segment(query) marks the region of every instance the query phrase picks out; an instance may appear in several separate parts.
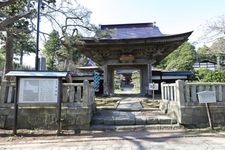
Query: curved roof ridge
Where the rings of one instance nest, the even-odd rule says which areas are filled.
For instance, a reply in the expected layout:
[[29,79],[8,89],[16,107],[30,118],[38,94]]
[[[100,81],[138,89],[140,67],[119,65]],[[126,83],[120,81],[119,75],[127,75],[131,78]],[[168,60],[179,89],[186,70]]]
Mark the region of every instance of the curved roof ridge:
[[155,26],[155,23],[149,22],[145,22],[147,23],[131,23],[117,24],[105,24],[99,25],[101,30],[103,30],[107,28],[115,28],[115,27],[119,28],[123,28],[138,27],[144,27],[142,26],[148,27],[146,26],[151,27]]
[[155,24],[156,23],[134,23],[132,24],[116,24],[104,25],[100,25],[100,31],[97,33],[96,33],[95,37],[101,39],[124,39],[141,38],[156,37],[164,35]]

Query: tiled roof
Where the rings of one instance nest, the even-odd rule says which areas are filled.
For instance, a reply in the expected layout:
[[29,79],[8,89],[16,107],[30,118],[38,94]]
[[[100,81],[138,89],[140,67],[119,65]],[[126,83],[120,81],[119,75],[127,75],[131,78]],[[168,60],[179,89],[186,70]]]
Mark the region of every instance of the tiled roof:
[[143,38],[156,37],[163,36],[165,35],[161,33],[158,27],[153,24],[155,23],[139,23],[135,24],[120,24],[104,25],[100,25],[101,29],[101,31],[106,32],[105,35],[97,34],[96,35],[98,38],[103,39],[128,39],[139,38]]

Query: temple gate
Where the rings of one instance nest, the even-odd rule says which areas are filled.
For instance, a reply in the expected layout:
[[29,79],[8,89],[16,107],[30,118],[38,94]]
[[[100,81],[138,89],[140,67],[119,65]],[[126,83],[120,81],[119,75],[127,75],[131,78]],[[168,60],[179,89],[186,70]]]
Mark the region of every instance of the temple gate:
[[192,32],[170,35],[162,34],[157,26],[153,23],[139,23],[135,24],[121,24],[105,25],[101,25],[100,31],[93,37],[84,38],[84,44],[79,46],[80,52],[90,58],[97,63],[103,68],[104,72],[104,95],[111,95],[115,94],[114,89],[114,71],[120,69],[133,69],[140,70],[140,78],[141,76],[140,85],[140,95],[150,95],[152,91],[149,91],[149,85],[152,81],[152,65],[158,63],[169,54],[178,47],[184,42],[187,41]]

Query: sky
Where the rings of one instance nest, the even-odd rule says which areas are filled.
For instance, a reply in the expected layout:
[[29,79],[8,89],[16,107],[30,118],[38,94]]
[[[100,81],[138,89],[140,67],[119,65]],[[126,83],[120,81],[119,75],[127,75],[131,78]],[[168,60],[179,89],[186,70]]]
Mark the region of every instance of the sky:
[[156,22],[156,24],[160,29],[162,33],[167,34],[171,34],[182,33],[190,31],[194,31],[190,38],[190,42],[193,42],[199,39],[200,36],[202,36],[202,29],[206,28],[207,24],[213,20],[215,20],[220,16],[225,15],[225,0],[78,0],[82,5],[89,9],[92,13],[91,18],[91,22],[97,25],[102,24],[110,24],[133,23],[152,22]]
[[[81,4],[92,12],[91,19],[91,23],[96,25],[107,24],[116,24],[133,23],[137,23],[156,22],[157,27],[158,26],[162,33],[167,34],[176,34],[185,32],[194,31],[192,35],[190,36],[189,41],[193,44],[200,40],[198,39],[203,36],[203,30],[206,29],[208,23],[215,21],[220,17],[224,15],[225,18],[225,0],[76,0]],[[32,57],[26,57],[23,62],[28,62],[29,65],[34,66],[34,62],[32,65]],[[194,45],[198,47],[198,46],[207,43],[201,43],[198,45]],[[43,27],[42,23],[39,27]],[[66,0],[69,1],[74,1],[72,0]]]

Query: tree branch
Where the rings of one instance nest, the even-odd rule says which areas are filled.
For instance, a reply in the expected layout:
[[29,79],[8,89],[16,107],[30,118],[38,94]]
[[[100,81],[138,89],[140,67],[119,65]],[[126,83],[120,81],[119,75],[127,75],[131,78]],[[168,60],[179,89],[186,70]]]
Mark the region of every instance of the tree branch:
[[1,2],[0,3],[0,8],[2,8],[6,6],[10,5],[16,2],[18,0],[9,0]]
[[28,17],[34,13],[32,12],[28,12],[24,14],[20,14],[6,19],[1,22],[0,23],[0,31],[4,31],[7,26],[11,25],[15,22],[22,18],[27,17]]

